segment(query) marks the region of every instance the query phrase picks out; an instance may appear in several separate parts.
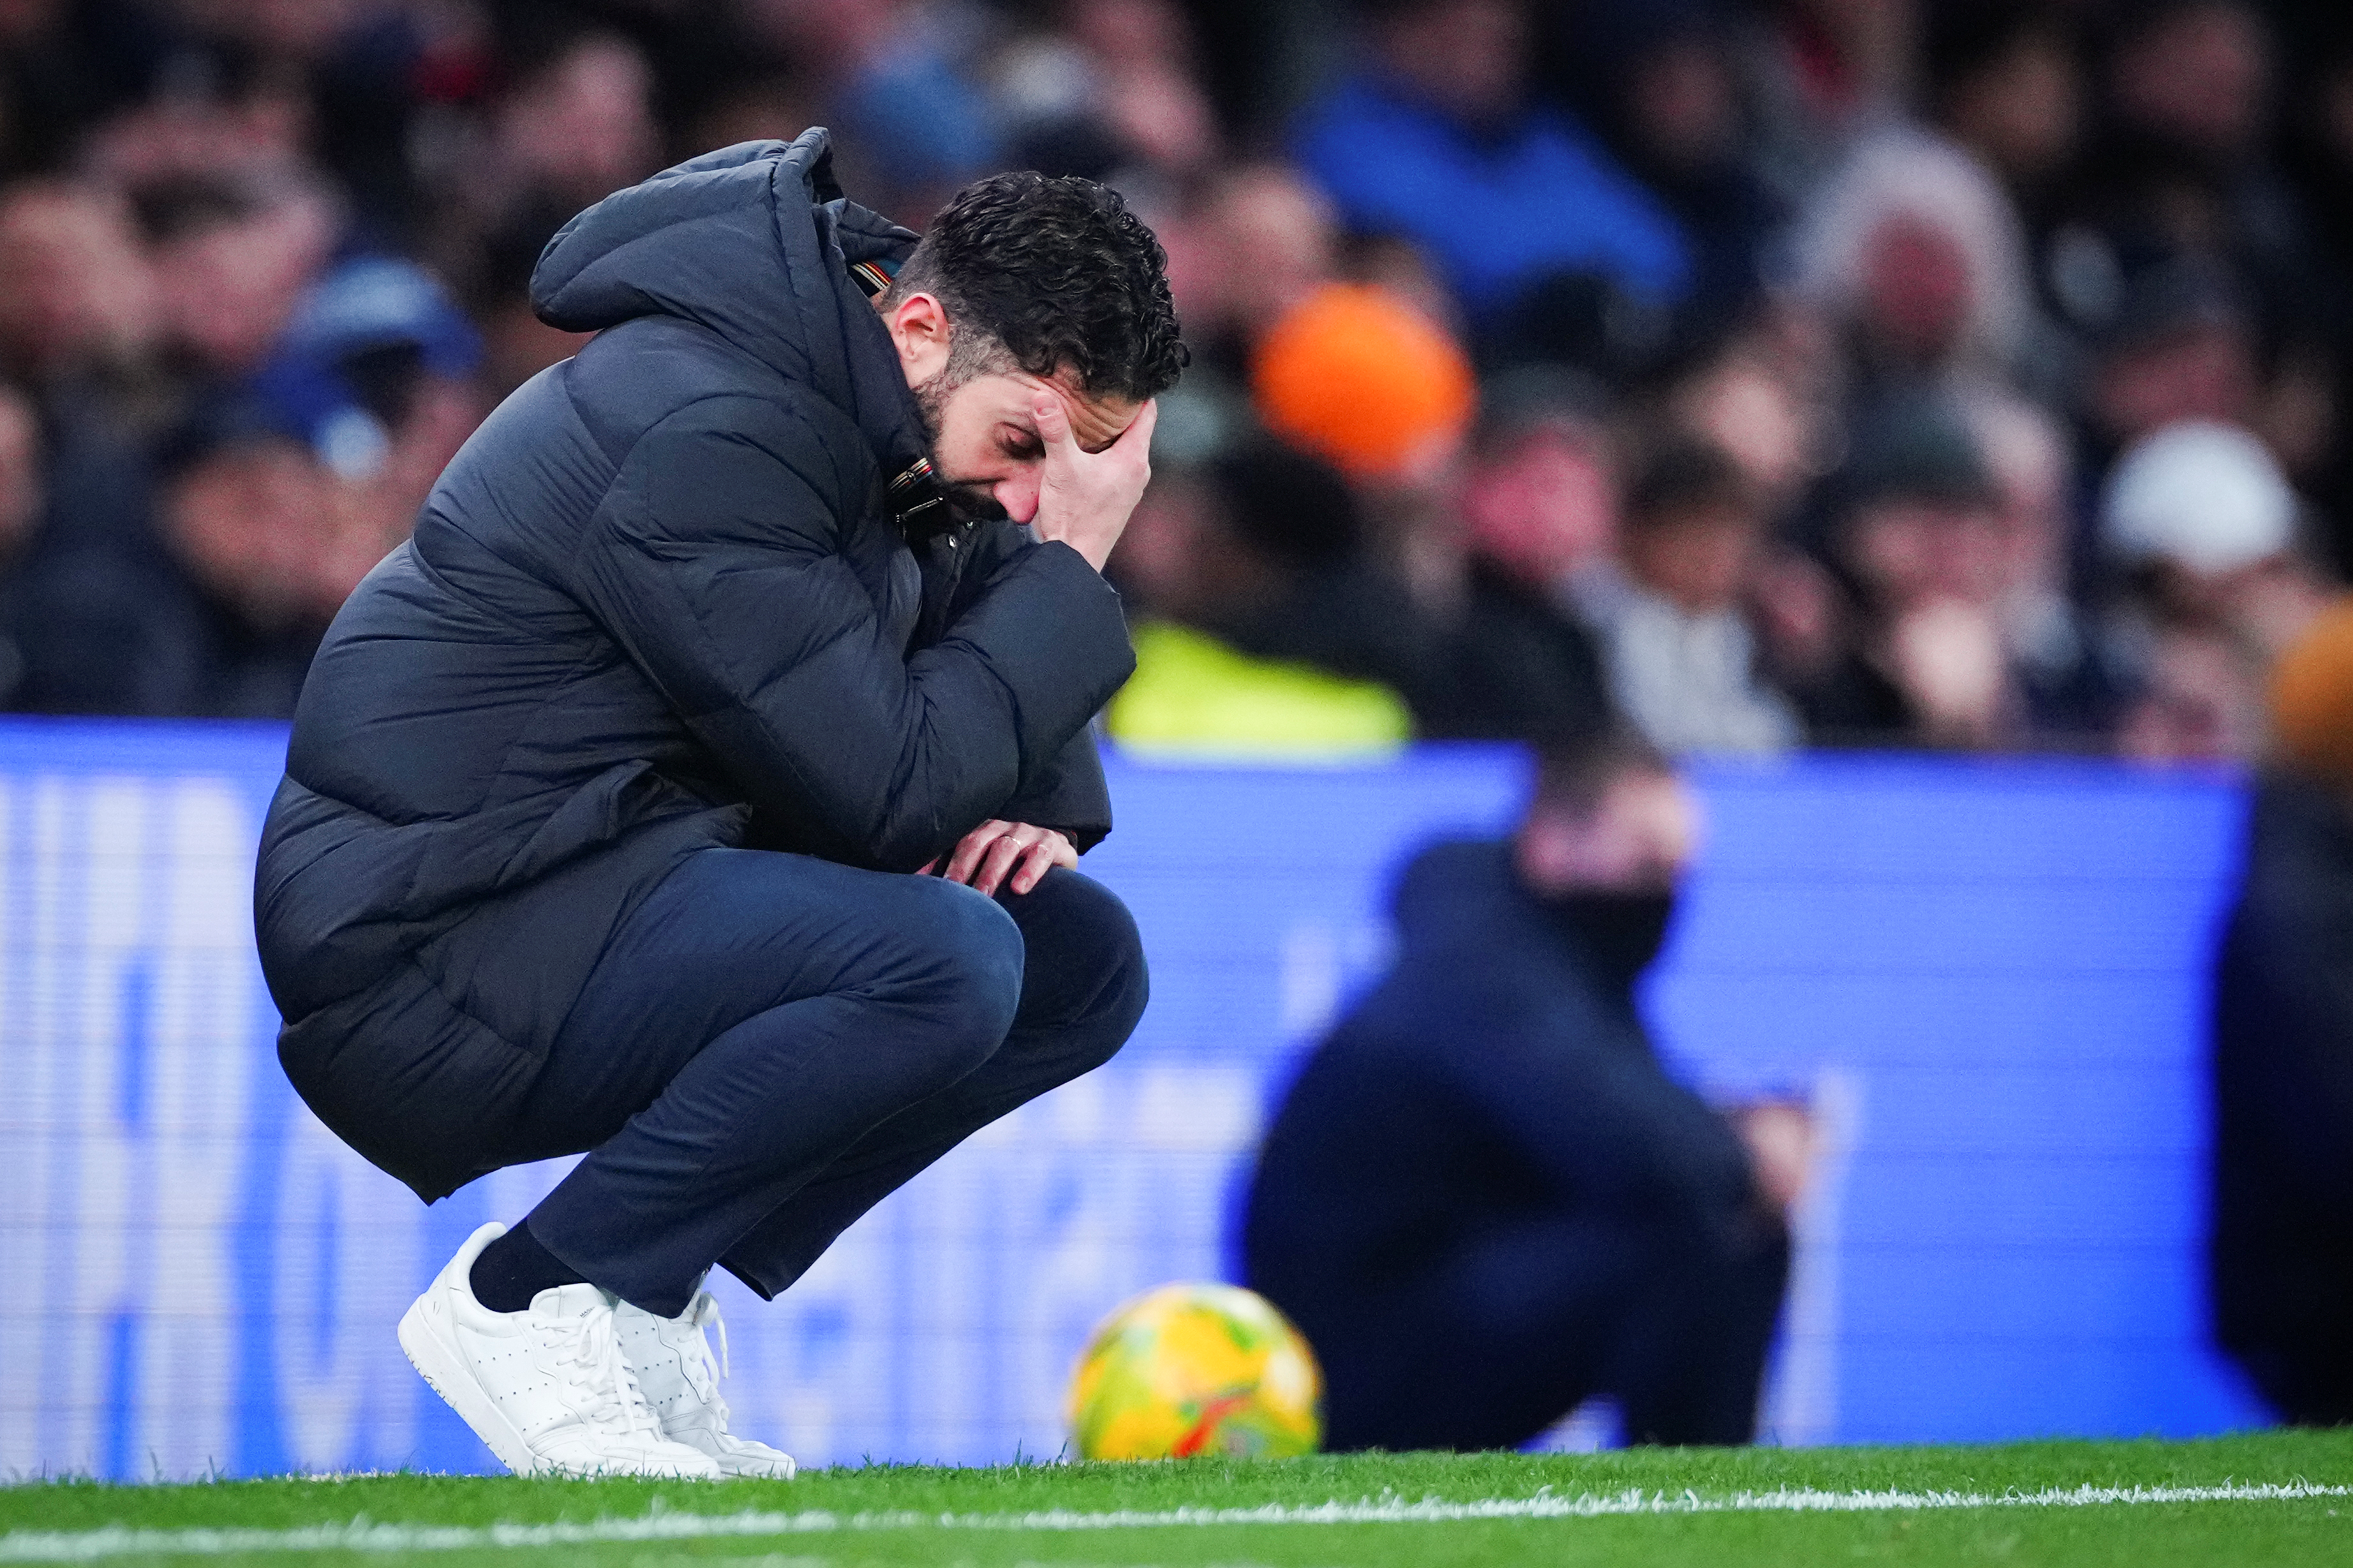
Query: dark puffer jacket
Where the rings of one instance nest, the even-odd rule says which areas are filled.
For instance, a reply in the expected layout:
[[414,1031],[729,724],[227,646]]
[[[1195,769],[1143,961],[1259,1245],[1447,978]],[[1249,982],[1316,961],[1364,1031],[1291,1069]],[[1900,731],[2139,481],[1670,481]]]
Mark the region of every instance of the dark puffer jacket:
[[510,1158],[502,1135],[613,926],[685,853],[714,844],[786,849],[880,870],[913,870],[992,815],[1067,829],[1085,847],[1108,831],[1108,805],[1086,727],[1134,664],[1117,596],[1075,552],[1006,524],[920,527],[944,507],[909,511],[923,430],[885,329],[849,268],[896,266],[915,237],[839,198],[821,130],[791,143],[750,143],[702,157],[602,201],[552,240],[533,281],[538,312],[555,326],[600,335],[509,397],[462,450],[434,489],[412,539],[372,573],[335,620],[307,682],[258,863],[257,922],[262,967],[284,1019],[280,1055],[291,1081],[329,1128],[430,1200]]

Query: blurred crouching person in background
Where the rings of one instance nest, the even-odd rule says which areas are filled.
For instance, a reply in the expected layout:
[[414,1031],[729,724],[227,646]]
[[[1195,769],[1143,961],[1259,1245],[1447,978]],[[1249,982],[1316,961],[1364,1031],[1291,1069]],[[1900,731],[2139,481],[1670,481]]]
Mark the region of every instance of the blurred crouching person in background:
[[2216,1106],[2210,1275],[2216,1336],[2282,1418],[2300,1426],[2353,1423],[2353,601],[2339,601],[2282,659],[2271,684],[2274,759],[2255,791],[2243,882],[2217,959],[2211,1064]]
[[1804,1112],[1786,1105],[1761,1106],[1729,1121],[1665,1073],[1637,1012],[1633,987],[1662,945],[1696,828],[1694,801],[1653,751],[1613,733],[1546,753],[1533,804],[1510,843],[1445,842],[1428,849],[1404,873],[1395,901],[1402,955],[1391,972],[1314,1052],[1275,1116],[1250,1192],[1242,1244],[1249,1283],[1278,1304],[1311,1340],[1326,1374],[1327,1443],[1335,1449],[1491,1448],[1525,1444],[1597,1394],[1617,1398],[1630,1441],[1745,1443],[1753,1436],[1762,1369],[1788,1268],[1786,1210],[1802,1184],[1811,1134]]

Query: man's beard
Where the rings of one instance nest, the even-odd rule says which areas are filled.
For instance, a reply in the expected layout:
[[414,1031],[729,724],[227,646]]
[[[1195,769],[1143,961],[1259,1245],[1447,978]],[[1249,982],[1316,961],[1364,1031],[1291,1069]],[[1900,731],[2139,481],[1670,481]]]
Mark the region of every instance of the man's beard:
[[935,452],[940,438],[946,402],[955,388],[949,384],[949,373],[944,369],[911,389],[916,403],[927,448]]
[[934,471],[934,479],[944,492],[948,509],[961,523],[999,521],[1007,516],[987,486],[958,479],[939,471],[938,448],[947,399],[962,382],[953,374],[953,364],[912,389]]

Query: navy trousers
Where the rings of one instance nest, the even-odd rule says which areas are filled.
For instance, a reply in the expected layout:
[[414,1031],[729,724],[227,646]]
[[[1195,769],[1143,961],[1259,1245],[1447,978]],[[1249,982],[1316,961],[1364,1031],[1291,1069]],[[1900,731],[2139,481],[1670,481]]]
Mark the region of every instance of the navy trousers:
[[1787,1231],[1764,1218],[1731,1236],[1599,1211],[1496,1218],[1380,1291],[1353,1295],[1337,1313],[1314,1302],[1304,1313],[1325,1330],[1311,1333],[1326,1373],[1326,1447],[1335,1451],[1368,1448],[1479,1450],[1516,1447],[1535,1438],[1590,1395],[1610,1394],[1619,1403],[1624,1440],[1636,1444],[1743,1445],[1754,1438],[1759,1388],[1790,1262]]
[[987,896],[934,878],[884,874],[763,851],[712,849],[691,855],[620,927],[556,1037],[524,1107],[516,1139],[536,1151],[587,1150],[586,1157],[527,1218],[535,1239],[584,1277],[649,1311],[680,1313],[714,1262],[767,1298],[790,1286],[855,1218],[981,1126],[1109,1059],[1133,1031],[1147,999],[1147,973],[1134,921],[1116,897],[1083,875],[1057,868],[1028,895]]

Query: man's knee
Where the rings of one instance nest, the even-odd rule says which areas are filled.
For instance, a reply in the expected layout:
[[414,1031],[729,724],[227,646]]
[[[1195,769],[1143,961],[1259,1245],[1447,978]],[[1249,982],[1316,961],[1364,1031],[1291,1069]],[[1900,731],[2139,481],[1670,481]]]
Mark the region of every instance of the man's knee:
[[910,878],[895,933],[900,950],[891,999],[922,1019],[921,1036],[947,1082],[977,1067],[996,1050],[1012,1026],[1019,1004],[1024,969],[1024,945],[1020,931],[1006,911],[987,898],[963,886],[931,878]]
[[1022,1025],[1081,1030],[1092,1067],[1109,1059],[1125,1041],[1142,1016],[1150,994],[1148,969],[1136,923],[1123,901],[1105,886],[1078,872],[1056,868],[1030,893],[1007,900],[1026,946],[1026,970],[1020,1012]]

